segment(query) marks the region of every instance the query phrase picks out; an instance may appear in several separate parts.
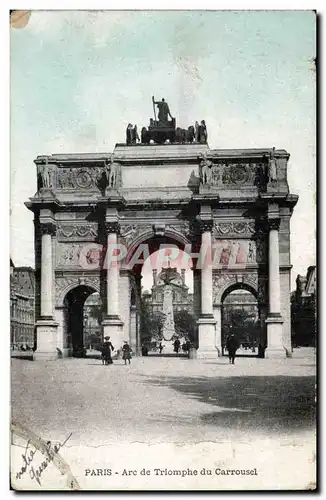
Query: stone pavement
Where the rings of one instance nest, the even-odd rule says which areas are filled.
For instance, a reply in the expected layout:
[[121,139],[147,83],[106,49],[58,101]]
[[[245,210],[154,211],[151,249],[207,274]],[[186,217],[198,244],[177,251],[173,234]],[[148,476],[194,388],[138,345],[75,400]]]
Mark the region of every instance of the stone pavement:
[[42,436],[52,440],[62,440],[72,431],[71,443],[87,445],[133,442],[137,441],[154,443],[167,442],[182,443],[186,442],[193,443],[204,441],[249,441],[251,437],[264,438],[274,435],[286,437],[305,435],[313,436],[315,420],[315,357],[313,349],[297,349],[292,359],[275,361],[253,358],[236,358],[236,365],[229,365],[227,357],[214,360],[189,360],[185,358],[171,358],[147,357],[133,358],[131,366],[125,366],[123,361],[117,361],[111,366],[103,366],[98,359],[66,359],[50,362],[33,362],[21,359],[12,359],[12,418]]

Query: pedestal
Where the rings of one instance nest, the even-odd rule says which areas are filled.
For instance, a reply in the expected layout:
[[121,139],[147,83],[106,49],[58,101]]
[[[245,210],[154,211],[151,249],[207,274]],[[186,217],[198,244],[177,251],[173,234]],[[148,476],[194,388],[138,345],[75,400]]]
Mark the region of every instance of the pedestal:
[[112,359],[121,359],[122,355],[122,351],[123,341],[128,339],[123,339],[123,326],[124,324],[118,316],[108,316],[102,321],[103,331],[103,337],[109,336],[114,349],[112,353]]
[[267,328],[267,347],[265,351],[265,359],[281,359],[286,358],[286,351],[283,345],[282,328],[283,320],[281,315],[273,314],[275,315],[269,314],[266,320]]
[[218,351],[216,347],[216,321],[213,315],[204,316],[203,315],[197,320],[198,330],[199,347],[197,351],[197,359],[216,359],[218,356]]
[[57,348],[57,332],[58,324],[52,319],[41,319],[36,323],[37,341],[37,350],[34,352],[33,359],[39,361],[43,361],[54,360],[58,359],[59,355]]

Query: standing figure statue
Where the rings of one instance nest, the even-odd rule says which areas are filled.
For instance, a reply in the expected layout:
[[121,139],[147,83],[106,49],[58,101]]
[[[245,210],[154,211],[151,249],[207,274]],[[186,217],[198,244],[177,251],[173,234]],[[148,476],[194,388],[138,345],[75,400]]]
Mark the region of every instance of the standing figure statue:
[[189,126],[186,132],[186,138],[187,142],[192,143],[194,141],[195,135],[195,130],[193,126]]
[[172,121],[173,118],[170,112],[168,104],[163,97],[161,101],[155,101],[153,95],[152,100],[154,105],[157,105],[158,109],[158,120],[161,124],[165,124],[169,121],[168,120],[169,115]]
[[144,144],[149,144],[150,142],[150,136],[146,127],[142,127],[141,134],[141,143]]
[[211,171],[212,173],[212,185],[217,186],[221,185],[222,183],[221,169],[218,165],[214,164],[213,163]]
[[199,143],[199,124],[197,120],[195,123],[195,142],[198,143]]
[[131,140],[131,144],[136,145],[140,140],[137,129],[137,125],[135,125],[133,129],[131,131],[131,135],[132,139]]
[[133,132],[133,127],[131,123],[129,123],[126,130],[126,143],[127,145],[131,145],[132,144]]
[[117,187],[118,176],[119,170],[119,166],[118,164],[114,162],[114,158],[113,153],[110,157],[110,163],[106,163],[105,170],[106,179],[108,188],[113,189]]
[[48,162],[47,158],[45,164],[39,166],[39,173],[41,178],[42,188],[47,189],[52,188],[53,186],[53,172],[52,168],[48,163]]
[[200,159],[201,157],[200,168],[200,179],[202,183],[202,184],[211,185],[212,181],[212,163],[211,161],[207,159],[207,153],[205,152],[201,154]]
[[276,182],[277,180],[277,165],[275,157],[275,147],[273,147],[272,151],[270,154],[268,170],[268,181],[271,182]]
[[198,132],[199,134],[199,142],[202,143],[207,143],[207,129],[206,125],[205,120],[202,120],[200,124]]

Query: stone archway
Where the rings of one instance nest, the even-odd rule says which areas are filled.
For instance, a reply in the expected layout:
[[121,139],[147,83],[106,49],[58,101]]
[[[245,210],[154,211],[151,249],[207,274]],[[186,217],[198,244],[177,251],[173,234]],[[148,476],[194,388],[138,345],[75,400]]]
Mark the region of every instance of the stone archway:
[[[106,332],[115,342],[119,346],[124,338],[129,340],[134,352],[141,353],[142,314],[141,283],[143,266],[147,259],[160,250],[172,249],[184,251],[185,246],[190,244],[189,240],[175,229],[174,231],[164,230],[164,225],[161,225],[160,232],[150,228],[138,235],[130,242],[128,250],[127,258],[121,263],[119,275],[119,282],[120,306],[123,302],[123,307],[120,308],[123,315],[122,319],[124,323],[124,327],[118,333],[111,330]],[[129,312],[130,316],[126,316]]]
[[222,354],[225,355],[226,353],[225,347],[228,336],[232,333],[236,335],[239,345],[237,355],[256,356],[261,352],[260,309],[255,289],[245,284],[234,284],[226,289],[222,294],[221,303],[221,340]]
[[58,343],[57,347],[60,354],[64,357],[71,356],[82,357],[84,344],[84,325],[83,318],[84,304],[88,297],[97,291],[95,288],[88,285],[80,284],[76,286],[69,286],[67,291],[63,298],[63,300],[58,303],[63,306],[56,308],[56,317],[58,324]]
[[[35,160],[38,174],[38,191],[25,205],[34,213],[36,270],[36,311],[37,349],[35,357],[39,359],[55,359],[58,350],[68,349],[64,344],[63,298],[76,286],[91,286],[100,293],[106,314],[102,324],[104,332],[120,343],[124,340],[131,340],[131,284],[133,279],[139,282],[137,267],[130,270],[117,266],[103,267],[101,254],[103,249],[123,244],[132,255],[144,241],[174,241],[181,248],[188,244],[195,255],[202,247],[209,249],[208,261],[214,248],[218,247],[216,268],[205,266],[194,270],[194,307],[197,320],[199,345],[197,355],[204,358],[217,357],[221,343],[220,332],[221,297],[225,287],[241,281],[250,285],[257,291],[264,281],[263,299],[266,313],[261,324],[267,325],[269,355],[284,357],[284,346],[290,345],[290,252],[289,221],[298,197],[290,194],[287,182],[287,163],[289,155],[285,150],[259,149],[213,150],[206,144],[190,143],[186,144],[138,145],[117,144],[113,153],[68,154],[40,156]],[[265,175],[270,161],[277,162],[278,178],[271,183]],[[209,165],[212,170],[212,177],[202,175]],[[88,267],[81,264],[81,254]],[[46,186],[41,180],[47,178]]]

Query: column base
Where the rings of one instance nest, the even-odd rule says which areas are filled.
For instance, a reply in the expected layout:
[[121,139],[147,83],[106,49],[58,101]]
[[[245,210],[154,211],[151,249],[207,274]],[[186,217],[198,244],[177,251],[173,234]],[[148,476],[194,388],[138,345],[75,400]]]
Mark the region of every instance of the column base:
[[63,358],[68,358],[73,356],[73,348],[62,348],[64,349],[60,350],[60,357]]
[[118,315],[107,315],[102,322],[103,332],[103,337],[110,336],[110,341],[114,347],[114,351],[112,353],[112,359],[122,359],[122,351],[123,341],[128,339],[123,339],[123,327],[124,323],[123,322]]
[[267,347],[265,350],[265,359],[286,359],[286,351],[283,345],[282,327],[283,321],[282,316],[278,313],[269,313],[266,319],[267,329]]
[[213,314],[208,314],[204,315],[201,315],[197,322],[198,328],[198,335],[199,347],[197,351],[197,359],[216,359],[218,356],[218,350],[216,347],[216,321]]
[[213,349],[198,349],[197,352],[197,359],[217,359],[219,356],[218,350],[215,348]]
[[267,347],[265,351],[265,356],[264,354],[265,359],[286,359],[287,357],[286,351],[285,348],[281,347],[282,348],[271,348]]
[[44,318],[43,316],[36,324],[37,342],[37,349],[33,355],[33,360],[40,361],[47,361],[56,360],[60,357],[59,352],[57,348],[57,332],[58,324],[52,318],[48,317]]

